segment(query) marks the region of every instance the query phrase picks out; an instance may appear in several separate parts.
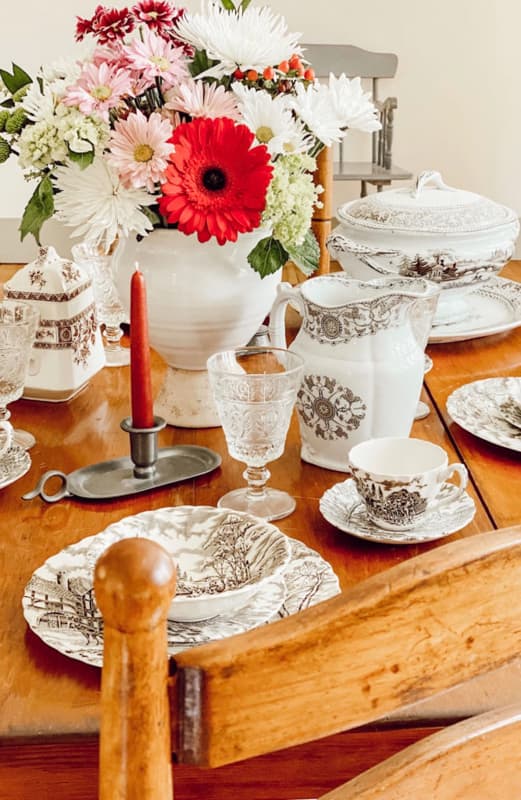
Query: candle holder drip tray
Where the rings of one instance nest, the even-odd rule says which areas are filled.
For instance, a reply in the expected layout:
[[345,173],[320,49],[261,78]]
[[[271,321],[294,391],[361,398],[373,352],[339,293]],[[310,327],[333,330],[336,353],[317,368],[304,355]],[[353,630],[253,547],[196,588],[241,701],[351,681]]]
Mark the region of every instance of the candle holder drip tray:
[[[39,496],[47,502],[56,502],[66,497],[74,497],[89,500],[108,500],[143,492],[206,474],[220,466],[221,458],[219,454],[205,447],[194,445],[177,445],[158,449],[153,445],[157,440],[157,431],[164,426],[164,421],[153,429],[145,431],[130,428],[127,420],[123,420],[122,427],[129,432],[131,440],[131,457],[124,457],[83,467],[68,474],[58,470],[51,470],[44,473],[33,490],[23,495],[23,499],[29,500]],[[52,494],[45,490],[46,483],[53,478],[59,478],[62,485]],[[138,440],[146,433],[154,440],[144,444]]]

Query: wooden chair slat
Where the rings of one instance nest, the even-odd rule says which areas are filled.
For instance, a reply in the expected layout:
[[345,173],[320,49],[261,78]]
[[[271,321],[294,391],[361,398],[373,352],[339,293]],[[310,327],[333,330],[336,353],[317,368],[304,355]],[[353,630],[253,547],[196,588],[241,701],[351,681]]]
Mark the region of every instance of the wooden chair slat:
[[184,652],[175,658],[177,673],[173,689],[172,718],[176,756],[184,762],[216,766],[318,738],[375,720],[395,709],[430,696],[513,659],[521,650],[521,622],[514,602],[521,575],[521,526],[450,543],[399,565],[360,584],[352,590],[293,617],[233,638]]
[[463,721],[418,742],[340,787],[322,796],[322,800],[400,800],[424,797],[430,800],[484,800],[513,799],[521,796],[521,771],[519,757],[521,737],[521,705],[500,709]]

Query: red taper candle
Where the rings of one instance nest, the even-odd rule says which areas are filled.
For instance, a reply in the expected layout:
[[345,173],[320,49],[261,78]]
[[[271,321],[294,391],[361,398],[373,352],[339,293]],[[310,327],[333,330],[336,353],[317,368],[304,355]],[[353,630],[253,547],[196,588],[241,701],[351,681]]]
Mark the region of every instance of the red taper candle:
[[130,297],[130,344],[131,356],[130,360],[131,374],[131,398],[132,424],[134,428],[146,429],[154,426],[153,403],[151,381],[150,354],[149,344],[145,278],[136,262],[136,268],[131,278]]

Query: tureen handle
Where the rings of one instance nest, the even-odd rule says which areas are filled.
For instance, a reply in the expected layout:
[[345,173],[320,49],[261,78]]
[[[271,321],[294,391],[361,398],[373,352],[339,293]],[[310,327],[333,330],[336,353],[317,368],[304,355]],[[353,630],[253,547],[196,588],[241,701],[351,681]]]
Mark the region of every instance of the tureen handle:
[[426,185],[433,184],[436,188],[448,191],[458,191],[453,187],[451,187],[444,183],[440,172],[431,170],[427,170],[422,172],[418,175],[413,193],[414,198],[417,199]]

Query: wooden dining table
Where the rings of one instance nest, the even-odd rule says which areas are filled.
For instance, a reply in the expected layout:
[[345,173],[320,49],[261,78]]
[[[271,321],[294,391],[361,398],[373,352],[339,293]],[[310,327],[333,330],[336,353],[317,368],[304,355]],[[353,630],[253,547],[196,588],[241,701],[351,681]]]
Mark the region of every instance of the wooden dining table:
[[[10,406],[13,424],[33,432],[37,443],[30,452],[33,465],[27,474],[0,492],[0,799],[52,798],[56,800],[91,800],[96,797],[100,670],[71,659],[44,644],[29,628],[21,611],[24,589],[34,571],[50,556],[122,518],[149,509],[181,505],[215,505],[220,495],[243,484],[243,465],[229,457],[221,428],[191,429],[168,427],[159,433],[159,445],[196,444],[211,448],[222,456],[222,465],[209,474],[137,495],[95,502],[69,497],[51,505],[40,498],[22,500],[46,470],[56,469],[68,473],[83,466],[129,454],[128,436],[120,427],[120,421],[130,413],[129,367],[103,368],[78,395],[66,402],[54,403],[20,399]],[[320,468],[301,461],[298,422],[293,418],[283,456],[269,465],[272,485],[292,493],[298,503],[294,513],[276,523],[281,530],[319,552],[333,567],[345,591],[372,575],[445,542],[521,523],[521,453],[483,441],[451,421],[446,409],[447,396],[459,386],[477,379],[504,376],[521,376],[521,327],[508,332],[468,341],[429,345],[428,350],[434,368],[426,375],[422,398],[430,407],[429,416],[414,423],[411,435],[439,443],[448,453],[449,461],[464,461],[470,475],[468,490],[477,505],[474,518],[465,528],[445,539],[417,545],[387,545],[364,541],[335,528],[320,514],[319,501],[326,490],[349,477],[344,473]],[[211,789],[207,771],[176,766],[176,799],[240,797],[258,798],[290,798],[315,796],[452,719],[474,713],[521,696],[521,666],[514,664],[507,676],[453,691],[436,701],[413,708],[406,716],[326,739],[317,745],[300,747],[214,771]],[[158,392],[166,367],[159,355],[152,354],[154,392]],[[510,262],[502,276],[521,281],[521,262]],[[17,267],[0,265],[0,282],[5,281]]]

